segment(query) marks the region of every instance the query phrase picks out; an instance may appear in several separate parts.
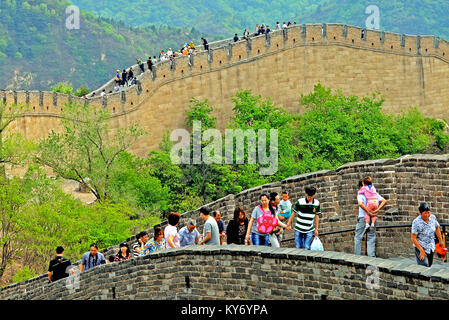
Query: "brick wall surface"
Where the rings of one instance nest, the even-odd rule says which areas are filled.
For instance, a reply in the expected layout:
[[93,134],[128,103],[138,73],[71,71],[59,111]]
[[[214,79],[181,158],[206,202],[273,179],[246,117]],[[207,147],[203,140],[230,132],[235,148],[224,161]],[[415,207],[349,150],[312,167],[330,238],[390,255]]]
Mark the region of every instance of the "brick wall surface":
[[344,253],[328,252],[316,252],[299,249],[272,249],[268,247],[252,247],[232,245],[226,246],[191,246],[167,251],[116,263],[104,265],[88,270],[80,275],[78,288],[68,286],[65,278],[50,284],[46,283],[43,279],[10,286],[0,291],[0,299],[52,300],[59,299],[65,300],[162,299],[282,299],[321,299],[325,297],[332,300],[355,299],[371,300],[380,299],[449,299],[449,271],[439,271],[409,263],[390,262],[380,258],[372,258]]
[[[85,99],[71,96],[72,101],[106,107],[118,121],[111,121],[114,130],[138,121],[150,133],[133,146],[131,151],[141,156],[147,155],[149,149],[157,148],[165,131],[184,127],[185,113],[191,98],[208,99],[214,107],[219,129],[223,129],[232,115],[233,102],[231,98],[238,90],[251,89],[253,93],[268,97],[287,110],[293,112],[303,112],[298,103],[300,94],[309,94],[318,82],[333,89],[341,89],[344,94],[366,95],[378,90],[386,100],[383,105],[385,112],[396,113],[409,106],[417,106],[424,115],[449,121],[449,94],[445,85],[449,67],[449,46],[447,41],[429,35],[421,37],[365,30],[356,27],[339,24],[316,24],[297,26],[244,40],[235,43],[230,39],[211,44],[209,52],[196,52],[190,57],[177,57],[172,67],[169,61],[155,63],[152,73],[147,70],[143,73],[136,64],[133,69],[138,79],[138,85],[129,88],[119,94],[108,94],[104,102],[99,95],[103,89],[112,90],[114,83],[113,79],[95,91],[97,97]],[[68,95],[34,91],[1,92],[0,99],[8,103],[30,103],[29,120],[16,127],[30,139],[38,139],[46,136],[50,129],[59,129],[60,121],[54,121],[69,100]]]
[[[401,263],[383,260],[390,257],[414,257],[413,248],[410,238],[410,227],[377,229],[376,258],[352,255],[354,231],[321,236],[325,251],[321,253],[295,249],[292,241],[283,242],[279,249],[244,246],[223,246],[212,250],[198,246],[185,249],[170,250],[165,253],[99,267],[96,271],[89,271],[80,278],[85,289],[69,294],[62,282],[48,285],[46,275],[0,289],[0,299],[111,299],[112,286],[118,299],[150,298],[161,291],[167,299],[229,298],[234,297],[263,298],[274,299],[284,297],[317,299],[322,293],[330,298],[341,299],[440,298],[447,298],[447,283],[439,278],[422,276],[437,271],[417,266],[414,262],[405,266]],[[249,215],[259,202],[258,198],[261,193],[289,191],[292,203],[304,195],[304,187],[310,185],[317,186],[316,198],[322,203],[322,214],[320,220],[320,233],[350,229],[355,227],[358,208],[356,197],[358,180],[368,175],[372,176],[377,190],[388,202],[379,215],[378,226],[409,225],[418,214],[417,208],[420,202],[427,201],[440,223],[449,223],[449,155],[409,155],[394,159],[386,159],[349,163],[334,170],[327,170],[291,177],[284,180],[243,191],[236,195],[229,195],[206,206],[212,210],[220,210],[226,226],[232,217],[234,208],[238,206],[243,207]],[[374,266],[381,267],[380,291],[367,291],[363,286],[367,261]],[[189,218],[196,218],[200,233],[204,227],[198,210],[183,213],[178,228],[183,227]],[[282,281],[261,280],[263,273],[274,269],[281,270]],[[118,245],[102,250],[106,257],[118,252]],[[185,287],[185,276],[191,277],[192,286],[188,291]],[[130,245],[136,241],[135,236],[126,240]],[[285,239],[293,238],[293,232],[288,232]],[[317,261],[310,256],[321,256]],[[399,274],[394,267],[402,270]],[[168,225],[164,220],[162,227]],[[151,228],[148,234],[153,235]],[[355,261],[364,262],[358,265]],[[109,283],[117,283],[116,287]]]

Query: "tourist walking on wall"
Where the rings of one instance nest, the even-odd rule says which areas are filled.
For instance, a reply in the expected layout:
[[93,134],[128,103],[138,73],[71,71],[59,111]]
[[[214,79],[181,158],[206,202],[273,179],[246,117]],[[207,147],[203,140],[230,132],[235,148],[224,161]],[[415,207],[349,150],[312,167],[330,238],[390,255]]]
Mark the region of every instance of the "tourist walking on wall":
[[116,70],[115,81],[116,85],[119,85],[121,83],[120,74],[120,70]]
[[259,35],[259,31],[260,29],[259,24],[256,24],[254,31],[254,35],[256,36]]
[[143,73],[144,71],[144,64],[141,60],[140,58],[136,58],[136,61],[140,68]]
[[148,69],[152,72],[153,61],[152,60],[150,56],[147,61]]
[[169,225],[165,227],[164,231],[164,235],[167,249],[180,247],[180,238],[177,230],[177,226],[179,222],[180,218],[180,213],[172,212],[171,212],[168,217],[168,221]]
[[179,233],[180,239],[180,246],[182,247],[191,245],[198,244],[200,236],[200,234],[196,228],[196,222],[193,218],[189,219],[187,225],[180,229]]
[[127,75],[127,82],[128,86],[130,84],[128,83],[131,78],[131,81],[134,77],[134,74],[131,66],[130,68]]
[[295,223],[295,247],[310,250],[313,239],[314,236],[318,236],[319,218],[321,211],[320,202],[315,198],[316,192],[316,188],[312,186],[307,186],[305,189],[305,196],[299,199],[292,208],[292,212],[288,224],[290,227],[296,215],[297,217]]
[[114,258],[114,262],[116,262],[130,259],[132,257],[130,249],[127,243],[126,242],[122,242],[119,246],[119,251],[115,257]]
[[[372,212],[376,210],[379,206],[378,195],[375,187],[373,186],[371,177],[367,176],[362,180],[363,186],[359,189],[358,194],[359,195],[363,194],[366,198],[367,202],[366,206],[367,210]],[[373,229],[377,218],[376,216],[370,216],[366,211],[364,217],[366,224],[365,228],[367,229],[369,228]]]
[[[292,205],[290,200],[289,199],[289,192],[285,190],[285,191],[282,192],[282,199],[279,204],[280,210],[278,217],[279,220],[284,223],[288,224],[289,219],[291,215],[291,209]],[[284,230],[285,229],[281,229],[278,235],[278,240],[281,242],[283,238]]]
[[[276,217],[276,209],[271,205],[270,199],[268,195],[264,193],[259,196],[260,205],[256,206],[253,211],[249,222],[245,242],[248,246],[250,243],[250,238],[253,245],[259,245],[268,246],[270,239],[270,233],[272,233],[275,227],[279,225],[289,229],[291,228],[279,221]],[[272,246],[279,247],[279,245],[276,240],[273,239]],[[263,216],[268,218],[260,218]],[[272,225],[270,221],[273,221]]]
[[148,241],[149,240],[149,236],[147,232],[145,231],[143,231],[136,235],[137,241],[137,242],[133,244],[132,249],[133,257],[136,257],[140,255],[141,249]]
[[121,85],[124,86],[125,86],[125,85],[127,82],[127,74],[126,69],[123,69],[122,74]]
[[207,41],[203,36],[201,39],[205,50],[209,50],[209,46]]
[[257,245],[268,246],[269,242],[269,234],[265,233],[260,233],[257,229],[257,223],[258,219],[266,213],[270,213],[274,216],[276,211],[271,207],[268,195],[266,194],[261,194],[259,197],[260,205],[256,206],[253,211],[249,222],[248,227],[247,233],[245,238],[245,242],[248,246],[250,243],[250,236],[252,245]]
[[[377,194],[377,198],[379,203],[378,208],[373,211],[369,211],[367,207],[367,198],[362,194],[358,194],[357,199],[359,207],[354,239],[354,254],[361,255],[363,237],[366,231],[367,237],[367,255],[371,257],[375,257],[376,233],[376,224],[374,224],[374,228],[370,228],[366,229],[365,216],[366,213],[371,216],[376,216],[380,209],[381,209],[386,205],[387,201],[379,194]],[[360,190],[363,186],[363,182],[360,180],[358,186]]]
[[166,249],[166,242],[164,236],[164,230],[159,226],[155,226],[154,229],[154,235],[152,239],[146,243],[144,247],[143,246],[140,255],[145,255],[149,254],[153,252],[157,252],[162,251]]
[[80,272],[87,270],[100,265],[102,264],[106,264],[106,260],[103,254],[99,252],[98,251],[98,246],[94,243],[90,245],[90,250],[84,254],[83,254],[81,263],[79,269],[80,267]]
[[222,219],[221,218],[221,214],[219,210],[215,210],[213,213],[213,216],[217,223],[217,224],[219,231],[220,241],[220,245],[222,245],[223,241],[223,240],[226,236],[226,231],[224,223]]
[[440,225],[436,219],[435,215],[431,214],[429,205],[424,202],[418,206],[419,216],[412,221],[411,238],[414,248],[416,258],[418,265],[429,267],[432,265],[435,248],[435,233],[440,244],[443,245],[442,234],[441,236]]
[[216,220],[211,216],[210,215],[210,211],[206,207],[202,207],[201,209],[200,207],[200,217],[205,221],[203,229],[203,238],[201,242],[198,244],[202,245],[206,244],[207,245],[220,245],[219,229]]
[[[50,261],[48,270],[48,274],[49,282],[53,282],[58,280],[69,276],[69,273],[67,273],[67,268],[72,265],[70,260],[63,257],[64,255],[64,249],[61,245],[56,248],[56,254],[55,258]],[[73,275],[75,272],[72,268],[68,271]]]
[[281,227],[287,228],[287,230],[290,230],[290,227],[279,220],[279,215],[281,210],[280,204],[280,200],[279,196],[277,192],[273,192],[271,193],[270,194],[270,199],[271,205],[273,208],[275,212],[275,216],[278,220],[277,225],[269,235],[270,235],[269,241],[270,241],[272,247],[280,247],[280,240],[278,239],[278,235],[281,231]]
[[227,244],[232,244],[232,243],[241,245],[245,245],[245,238],[248,228],[248,223],[249,223],[246,212],[242,208],[238,207],[234,209],[233,219],[229,221],[226,229],[227,237]]

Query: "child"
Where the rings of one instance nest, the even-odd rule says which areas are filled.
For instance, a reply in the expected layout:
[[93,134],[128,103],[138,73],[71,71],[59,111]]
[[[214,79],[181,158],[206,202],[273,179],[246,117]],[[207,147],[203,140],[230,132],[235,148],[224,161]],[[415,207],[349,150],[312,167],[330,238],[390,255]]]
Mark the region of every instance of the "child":
[[[289,199],[289,192],[287,191],[283,191],[282,194],[282,199],[279,204],[280,208],[280,212],[278,216],[278,219],[282,222],[287,223],[291,215],[291,209],[292,205]],[[284,229],[282,227],[277,234],[279,241],[282,241]]]
[[[377,192],[375,188],[372,184],[372,180],[370,176],[369,176],[363,179],[363,186],[358,192],[359,195],[362,194],[366,197],[367,201],[367,203],[366,207],[368,211],[372,211],[377,210],[379,205],[377,196]],[[366,224],[365,229],[372,228],[374,228],[374,225],[377,219],[376,215],[375,217],[370,216],[366,211],[365,213],[365,220]]]

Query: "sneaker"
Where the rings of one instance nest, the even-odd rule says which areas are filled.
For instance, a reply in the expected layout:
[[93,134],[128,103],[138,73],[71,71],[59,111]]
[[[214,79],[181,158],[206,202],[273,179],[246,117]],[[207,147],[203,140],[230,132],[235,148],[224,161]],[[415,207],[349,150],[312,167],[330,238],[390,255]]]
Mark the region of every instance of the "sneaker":
[[370,229],[370,226],[367,222],[365,226],[365,232],[369,227]]
[[374,224],[371,224],[371,226],[369,226],[369,230],[372,231],[374,230]]

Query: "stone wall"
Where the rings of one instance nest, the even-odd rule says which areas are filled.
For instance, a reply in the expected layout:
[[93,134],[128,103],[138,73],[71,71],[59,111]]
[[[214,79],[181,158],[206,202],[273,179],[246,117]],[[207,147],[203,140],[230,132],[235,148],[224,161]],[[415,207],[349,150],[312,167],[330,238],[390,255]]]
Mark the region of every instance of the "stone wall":
[[[257,299],[335,299],[339,300],[356,299],[372,300],[379,299],[449,299],[449,271],[438,271],[411,263],[401,263],[343,253],[329,252],[316,252],[299,249],[274,249],[267,247],[252,247],[232,245],[226,246],[192,246],[169,250],[125,261],[104,265],[88,270],[80,275],[79,288],[68,289],[65,278],[48,285],[45,277],[9,286],[0,291],[0,299],[53,300],[58,299],[69,300],[160,299],[230,299],[234,300]],[[379,278],[371,278],[377,274]]]
[[[333,89],[341,89],[344,94],[366,95],[378,90],[385,99],[384,111],[397,114],[403,108],[413,105],[418,107],[423,114],[448,121],[449,92],[445,85],[449,68],[449,42],[432,36],[413,36],[366,30],[362,38],[362,28],[337,24],[321,25],[303,25],[272,32],[268,36],[262,35],[235,42],[227,40],[212,44],[209,51],[197,52],[189,57],[176,58],[172,66],[169,61],[159,62],[154,66],[154,71],[141,73],[137,65],[133,66],[139,80],[138,84],[118,93],[108,94],[104,101],[100,97],[85,99],[47,92],[30,91],[2,92],[0,100],[10,103],[29,103],[31,111],[25,118],[17,121],[15,129],[23,132],[27,138],[34,139],[45,137],[50,129],[58,129],[60,112],[68,101],[76,101],[109,108],[113,116],[111,123],[115,129],[139,122],[149,133],[135,144],[131,151],[141,156],[146,155],[148,150],[157,148],[164,131],[184,127],[185,113],[191,98],[208,99],[214,107],[219,129],[223,129],[232,115],[233,104],[231,98],[238,90],[251,89],[253,93],[268,97],[290,112],[301,112],[299,101],[300,94],[308,94],[318,82]],[[112,79],[95,92],[99,92],[104,88],[109,91],[113,83]]]
[[[185,298],[213,298],[225,294],[224,298],[239,297],[276,299],[282,297],[317,299],[321,295],[327,295],[331,298],[357,299],[374,298],[387,299],[391,296],[414,299],[443,297],[448,298],[445,285],[440,278],[426,278],[426,269],[413,264],[406,268],[395,262],[352,255],[354,231],[321,236],[325,252],[319,253],[287,248],[293,246],[293,242],[282,242],[282,249],[224,246],[209,251],[201,247],[173,250],[165,253],[100,267],[94,272],[83,274],[81,283],[87,285],[96,276],[100,280],[75,293],[68,295],[63,282],[47,285],[47,276],[43,275],[27,281],[12,285],[0,290],[0,299],[18,298],[23,299],[73,299],[111,299],[112,286],[117,299],[150,298],[162,291],[166,299]],[[408,155],[395,159],[386,159],[349,163],[334,170],[327,170],[290,177],[284,180],[243,191],[236,195],[229,195],[206,206],[212,210],[220,210],[226,226],[232,217],[235,206],[243,207],[250,215],[254,207],[260,203],[258,198],[261,193],[289,191],[292,204],[304,195],[304,187],[310,185],[317,186],[317,198],[321,203],[320,233],[350,229],[355,227],[358,208],[356,198],[358,181],[367,175],[372,176],[375,187],[388,202],[380,214],[377,222],[378,226],[409,225],[418,214],[417,208],[420,202],[427,201],[440,223],[449,223],[449,155]],[[379,229],[377,233],[376,256],[380,258],[415,256],[410,238],[410,227],[389,229]],[[364,269],[368,263],[380,267],[382,291],[371,291],[363,289]],[[274,268],[283,272],[279,286],[269,282],[261,286],[257,284],[264,273]],[[190,217],[198,221],[198,229],[202,233],[203,224],[198,210],[183,213],[177,229],[182,227]],[[101,250],[106,256],[118,253],[118,245]],[[190,291],[185,291],[185,276],[191,277],[192,286]],[[207,281],[203,279],[208,271],[214,273]],[[136,241],[135,236],[125,240],[131,245]],[[223,286],[223,290],[215,289],[214,285]],[[320,256],[318,260],[307,257]],[[167,226],[167,220],[160,225]],[[150,237],[154,233],[149,229]]]
[[[222,214],[225,225],[232,219],[234,210],[237,206],[243,208],[250,217],[253,209],[259,204],[259,195],[263,193],[289,191],[292,204],[305,195],[304,188],[309,185],[314,185],[317,189],[316,199],[320,200],[322,211],[319,227],[319,233],[325,233],[355,228],[358,211],[358,206],[356,197],[358,189],[358,181],[364,177],[370,175],[377,190],[387,201],[387,205],[382,209],[377,221],[377,226],[410,225],[418,213],[417,208],[420,202],[426,201],[431,206],[431,210],[440,223],[449,223],[449,155],[409,155],[394,159],[385,159],[348,163],[334,170],[327,170],[290,177],[282,181],[264,185],[243,191],[236,195],[230,195],[206,205],[210,210],[220,210]],[[410,238],[410,227],[403,228],[381,229],[377,230],[376,256],[383,258],[396,257],[414,257],[413,247]],[[330,251],[353,253],[353,245],[354,231],[320,236],[325,250]],[[194,218],[198,223],[198,230],[202,232],[203,220],[199,217],[199,209],[183,213],[179,224],[178,229],[185,225],[189,218]],[[105,255],[118,253],[118,245],[102,250]],[[282,247],[294,247],[294,242],[283,242]],[[126,240],[130,245],[136,241],[135,236]],[[293,239],[293,232],[286,234],[286,239]],[[152,228],[147,231],[152,237]],[[161,225],[166,226],[168,221],[164,221]]]

